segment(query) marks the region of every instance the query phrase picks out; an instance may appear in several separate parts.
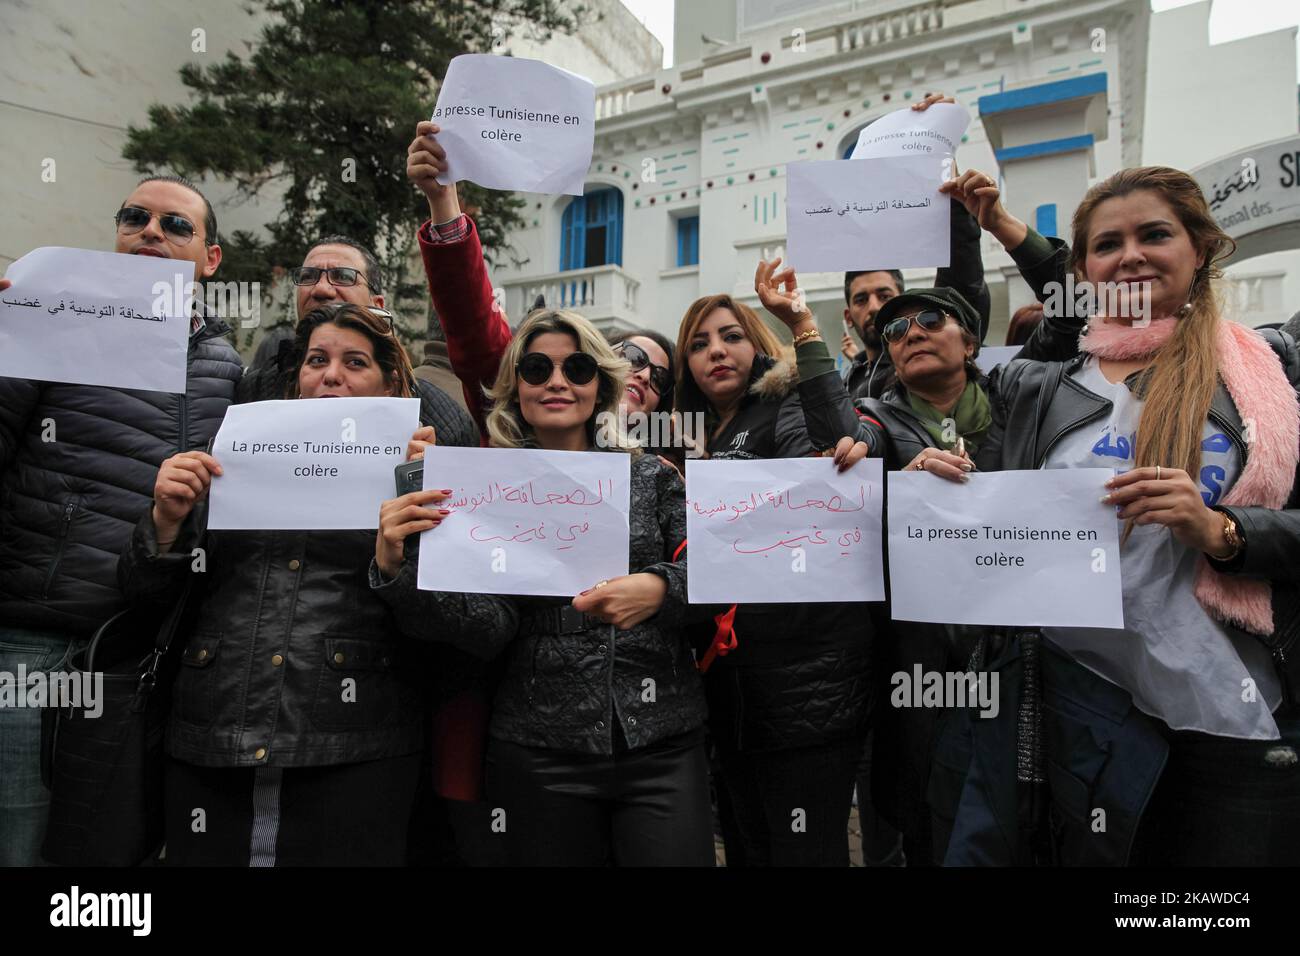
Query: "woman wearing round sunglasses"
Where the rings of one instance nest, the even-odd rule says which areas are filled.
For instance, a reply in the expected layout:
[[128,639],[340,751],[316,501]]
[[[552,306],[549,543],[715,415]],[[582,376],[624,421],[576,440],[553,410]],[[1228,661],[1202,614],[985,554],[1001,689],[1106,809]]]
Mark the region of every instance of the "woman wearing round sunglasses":
[[[401,628],[412,638],[445,641],[487,660],[505,650],[505,673],[495,696],[489,734],[486,794],[491,805],[505,811],[504,843],[510,863],[522,865],[713,865],[712,828],[702,730],[705,714],[704,692],[681,626],[690,614],[686,596],[684,487],[678,475],[655,458],[631,448],[630,574],[599,584],[572,599],[417,591],[415,563],[405,557],[403,542],[410,535],[436,528],[448,512],[437,507],[449,493],[425,490],[385,503],[371,581],[376,593],[393,607]],[[615,413],[624,394],[628,366],[585,319],[573,312],[540,310],[524,321],[506,353],[491,395],[494,404],[486,422],[494,447],[623,453],[615,435],[597,435],[602,413]]]
[[[368,531],[205,531],[205,498],[222,465],[210,454],[189,451],[162,462],[152,507],[141,519],[119,564],[119,577],[128,598],[171,601],[189,578],[194,625],[176,638],[183,646],[166,735],[166,863],[182,865],[403,865],[408,830],[423,742],[419,649],[399,635],[393,613],[369,588],[367,573],[376,535]],[[415,396],[411,364],[382,311],[344,303],[311,311],[296,325],[294,371],[287,398]],[[408,450],[414,454],[434,440],[431,426],[415,431]],[[194,808],[203,808],[205,827],[194,828]]]

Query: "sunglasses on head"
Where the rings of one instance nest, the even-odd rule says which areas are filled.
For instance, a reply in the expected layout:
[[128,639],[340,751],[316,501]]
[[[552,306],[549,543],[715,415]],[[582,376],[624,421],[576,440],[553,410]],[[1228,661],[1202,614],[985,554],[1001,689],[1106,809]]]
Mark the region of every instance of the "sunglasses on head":
[[347,267],[323,268],[305,266],[294,269],[290,274],[295,286],[314,286],[318,281],[323,273],[331,285],[342,287],[352,287],[363,281],[369,288],[369,281],[358,269]]
[[579,386],[589,384],[595,377],[598,370],[598,363],[592,355],[582,352],[575,352],[566,357],[562,363],[556,363],[545,353],[533,352],[524,356],[518,363],[516,367],[519,377],[528,384],[538,386],[546,384],[551,378],[557,364],[568,382]]
[[[157,214],[160,227],[166,236],[178,245],[184,245],[192,240],[196,232],[195,224],[182,216],[173,213]],[[133,235],[142,231],[156,214],[143,208],[134,206],[124,206],[116,213],[114,220],[120,232],[124,235]]]
[[638,372],[648,367],[650,371],[649,385],[657,393],[661,395],[672,386],[673,382],[670,372],[666,368],[652,363],[644,350],[636,345],[628,342],[621,342],[616,347],[629,363],[633,372]]
[[363,313],[368,318],[372,320],[372,327],[382,334],[394,335],[395,323],[394,314],[385,309],[373,306],[363,306],[351,303],[338,302],[311,310],[314,312],[321,312],[325,314],[325,321],[334,319],[345,310],[357,310]]
[[926,310],[913,315],[896,318],[885,324],[881,332],[883,339],[890,343],[896,343],[900,341],[906,336],[913,321],[922,329],[927,332],[935,332],[943,328],[948,318],[945,313],[934,310]]

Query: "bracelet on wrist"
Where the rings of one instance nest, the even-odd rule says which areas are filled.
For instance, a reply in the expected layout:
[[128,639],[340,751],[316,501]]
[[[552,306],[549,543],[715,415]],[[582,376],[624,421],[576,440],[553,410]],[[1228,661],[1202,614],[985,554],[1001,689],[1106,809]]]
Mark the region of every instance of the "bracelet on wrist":
[[812,328],[794,336],[792,344],[797,347],[805,342],[821,338],[820,330],[816,328]]

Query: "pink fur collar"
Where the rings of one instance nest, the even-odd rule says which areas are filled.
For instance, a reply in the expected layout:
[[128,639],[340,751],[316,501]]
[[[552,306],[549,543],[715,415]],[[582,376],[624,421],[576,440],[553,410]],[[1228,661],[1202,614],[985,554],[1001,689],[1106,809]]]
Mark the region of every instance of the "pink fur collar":
[[[1220,321],[1218,331],[1219,374],[1245,426],[1248,454],[1242,472],[1219,504],[1226,506],[1255,506],[1282,509],[1290,495],[1300,455],[1300,405],[1272,347],[1255,331],[1232,321]],[[1269,581],[1217,573],[1202,559],[1195,590],[1198,600],[1214,617],[1259,634],[1272,634],[1274,627]],[[1094,317],[1080,340],[1080,349],[1102,358],[1117,360],[1143,358],[1154,354],[1171,338],[1178,319],[1158,319],[1141,328],[1109,323]]]

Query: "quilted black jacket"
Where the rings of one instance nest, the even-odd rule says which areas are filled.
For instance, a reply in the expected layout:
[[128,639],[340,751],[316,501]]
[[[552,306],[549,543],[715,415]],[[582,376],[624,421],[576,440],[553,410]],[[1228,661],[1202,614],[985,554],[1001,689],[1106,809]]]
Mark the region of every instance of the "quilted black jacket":
[[242,369],[239,355],[223,337],[230,330],[224,323],[211,318],[190,340],[185,395],[7,378],[0,378],[0,623],[86,636],[125,606],[115,575],[118,558],[141,512],[149,507],[160,462],[180,451],[206,448],[234,397]]
[[630,569],[660,575],[669,589],[657,615],[628,630],[615,630],[611,624],[564,634],[537,634],[528,625],[533,614],[569,605],[568,599],[418,591],[416,562],[405,560],[396,579],[385,583],[372,563],[371,587],[392,609],[402,633],[414,639],[444,641],[486,660],[506,652],[505,674],[496,694],[489,733],[495,738],[526,746],[605,755],[614,753],[616,721],[629,748],[636,749],[704,725],[705,693],[682,625],[709,609],[688,607],[685,552],[674,563],[671,559],[685,537],[685,489],[679,476],[650,455],[638,455],[631,461]]
[[[866,603],[838,602],[819,604],[751,604],[739,606],[734,622],[737,648],[713,661],[707,680],[711,731],[721,745],[747,751],[766,751],[813,745],[865,732],[873,699],[870,682],[872,627]],[[791,357],[774,358],[760,354],[755,358],[750,390],[732,421],[709,442],[708,452],[711,459],[749,459],[801,457],[815,454],[796,387],[798,375]]]

